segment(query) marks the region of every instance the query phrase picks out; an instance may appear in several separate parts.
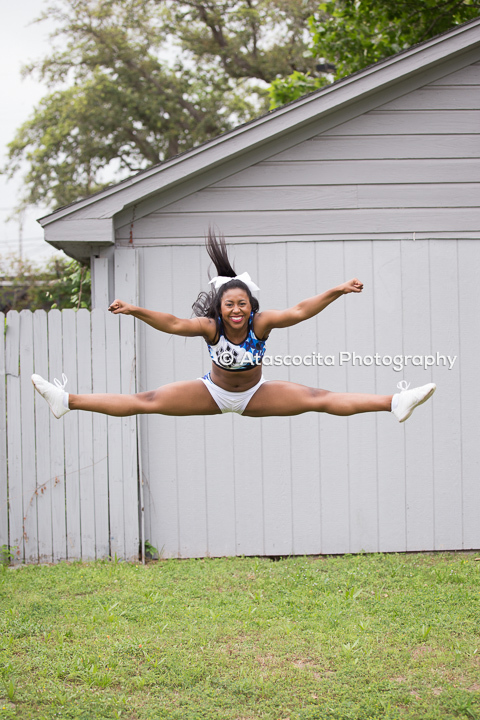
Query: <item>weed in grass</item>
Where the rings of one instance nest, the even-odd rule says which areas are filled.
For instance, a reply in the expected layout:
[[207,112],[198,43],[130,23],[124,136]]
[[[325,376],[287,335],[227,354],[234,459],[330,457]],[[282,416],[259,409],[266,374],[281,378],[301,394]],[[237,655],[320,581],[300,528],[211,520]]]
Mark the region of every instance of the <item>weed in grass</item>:
[[151,544],[149,540],[146,540],[144,545],[145,551],[145,557],[148,559],[154,559],[158,560],[161,555],[156,547]]
[[356,664],[358,661],[358,657],[354,656],[360,652],[359,644],[359,640],[358,638],[352,643],[349,642],[342,645],[342,654],[344,658],[349,660],[353,659]]
[[69,697],[66,691],[58,691],[54,693],[53,697],[55,702],[62,706],[66,705],[68,701]]
[[423,624],[421,628],[420,634],[419,638],[420,642],[425,642],[431,632],[432,626],[430,625]]
[[8,698],[11,702],[14,702],[16,693],[15,685],[14,680],[10,679],[6,681],[4,681],[5,690]]
[[354,600],[362,594],[362,590],[360,589],[356,589],[353,585],[352,587],[348,587],[345,591],[345,598],[348,600]]

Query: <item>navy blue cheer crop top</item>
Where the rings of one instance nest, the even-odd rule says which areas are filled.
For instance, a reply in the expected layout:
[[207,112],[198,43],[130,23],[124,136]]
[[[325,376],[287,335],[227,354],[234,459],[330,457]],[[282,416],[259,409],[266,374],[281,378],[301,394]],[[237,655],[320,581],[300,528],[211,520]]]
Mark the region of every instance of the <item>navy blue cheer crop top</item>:
[[256,337],[253,328],[253,323],[254,313],[252,310],[248,324],[248,332],[245,339],[242,343],[236,344],[226,338],[223,322],[219,317],[219,338],[216,344],[210,345],[207,341],[207,345],[211,358],[215,365],[225,370],[232,371],[241,371],[250,369],[256,367],[261,364],[265,351],[266,340],[261,340]]

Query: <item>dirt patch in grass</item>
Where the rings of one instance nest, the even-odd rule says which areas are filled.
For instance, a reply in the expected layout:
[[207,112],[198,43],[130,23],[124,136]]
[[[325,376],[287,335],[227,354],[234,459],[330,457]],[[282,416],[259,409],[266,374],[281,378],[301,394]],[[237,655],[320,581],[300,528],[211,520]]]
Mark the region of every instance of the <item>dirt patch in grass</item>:
[[412,651],[412,657],[415,659],[422,657],[431,653],[434,652],[433,648],[429,646],[423,645],[416,648]]
[[292,663],[293,666],[299,669],[302,669],[306,667],[316,667],[317,665],[318,664],[314,661],[308,658],[307,659],[299,658],[300,659],[293,660]]
[[261,666],[269,666],[276,665],[277,663],[277,659],[275,656],[271,655],[268,655],[264,656],[256,656],[255,659]]
[[336,675],[336,671],[334,671],[327,670],[322,673],[315,672],[313,673],[313,677],[318,680],[325,680],[329,678],[331,678]]

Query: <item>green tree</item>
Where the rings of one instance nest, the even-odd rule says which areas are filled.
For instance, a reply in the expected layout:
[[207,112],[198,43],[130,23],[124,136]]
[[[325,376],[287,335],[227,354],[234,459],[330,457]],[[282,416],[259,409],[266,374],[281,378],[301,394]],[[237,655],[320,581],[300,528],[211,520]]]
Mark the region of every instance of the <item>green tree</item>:
[[54,257],[43,267],[29,261],[21,259],[13,255],[0,256],[0,311],[18,310],[29,309],[33,311],[38,309],[51,310],[49,309],[84,308],[91,309],[91,283],[90,272],[87,267],[65,257]]
[[39,104],[34,113],[19,129],[9,148],[7,173],[11,175],[18,171],[26,159],[29,168],[25,179],[26,203],[43,203],[56,207],[67,204],[103,188],[108,180],[117,180],[204,142],[265,111],[268,106],[268,86],[274,79],[295,72],[313,71],[314,61],[307,51],[306,21],[317,6],[317,0],[206,0],[202,2],[169,0],[55,0],[43,16],[56,20],[57,30],[55,35],[64,42],[47,57],[25,68],[25,72],[41,78],[52,90]]
[[[332,79],[337,80],[363,68],[450,29],[454,26],[473,19],[480,14],[480,0],[396,0],[390,3],[383,0],[327,0],[320,4],[317,11],[308,21],[312,38],[311,53],[317,60],[317,71],[325,73],[322,77],[315,77],[310,73],[298,72],[273,82],[270,91],[272,109],[324,85]],[[332,73],[328,79],[328,70]]]

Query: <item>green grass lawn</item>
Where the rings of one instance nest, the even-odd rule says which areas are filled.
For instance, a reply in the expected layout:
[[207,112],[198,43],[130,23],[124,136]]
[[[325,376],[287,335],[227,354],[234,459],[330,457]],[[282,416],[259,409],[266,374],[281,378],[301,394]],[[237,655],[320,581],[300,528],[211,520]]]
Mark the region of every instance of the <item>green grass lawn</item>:
[[294,720],[398,718],[421,719],[480,718],[480,564],[475,553],[449,554],[369,555],[272,560],[253,558],[161,561],[144,566],[106,562],[0,569],[0,718],[108,718],[145,719]]

